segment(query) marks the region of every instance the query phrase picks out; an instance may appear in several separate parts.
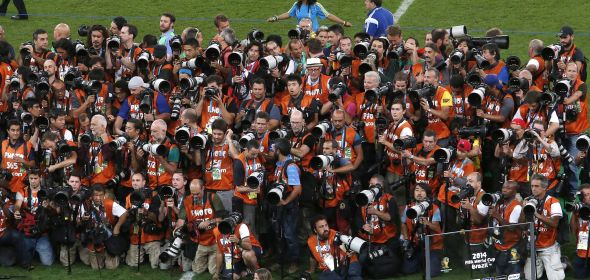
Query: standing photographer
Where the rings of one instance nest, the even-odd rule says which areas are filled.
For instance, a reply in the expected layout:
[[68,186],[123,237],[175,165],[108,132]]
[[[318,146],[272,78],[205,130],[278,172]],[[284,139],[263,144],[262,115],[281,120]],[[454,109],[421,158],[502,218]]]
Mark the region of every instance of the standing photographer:
[[195,107],[197,117],[200,118],[200,127],[203,129],[208,130],[216,119],[224,119],[228,125],[233,125],[238,109],[235,100],[231,97],[222,93],[223,79],[221,76],[215,75],[210,75],[205,80],[206,87],[201,90],[200,97],[198,102]]
[[582,184],[580,187],[580,205],[582,207],[573,213],[570,223],[571,232],[575,234],[576,238],[577,250],[573,264],[574,268],[574,274],[577,279],[585,279],[590,277],[590,267],[588,267],[589,254],[588,247],[588,238],[590,219],[589,220],[590,208],[590,184]]
[[425,71],[424,78],[424,87],[432,87],[430,94],[432,95],[420,98],[420,105],[422,109],[426,114],[426,118],[428,119],[428,124],[426,128],[436,132],[437,144],[442,147],[446,147],[449,143],[450,131],[446,123],[449,117],[453,103],[452,97],[448,90],[439,85],[439,79],[440,73],[436,68],[432,68]]
[[341,109],[337,109],[332,113],[331,120],[333,130],[325,135],[325,141],[334,140],[338,142],[338,146],[336,152],[337,155],[351,162],[355,171],[359,167],[363,160],[362,140],[359,134],[351,127],[346,125],[345,117],[346,115],[345,111]]
[[[483,195],[485,192],[482,188],[482,174],[475,172],[467,176],[467,183],[464,189],[462,189],[458,195],[461,199],[461,207],[459,208],[458,217],[459,220],[458,225],[460,228],[474,230],[468,233],[465,240],[467,246],[468,254],[465,259],[467,260],[471,258],[472,254],[477,253],[484,252],[486,247],[485,248],[484,242],[487,236],[487,215],[489,210],[489,206],[484,205],[481,200]],[[463,192],[469,189],[472,189],[472,191]],[[467,194],[466,196],[462,196],[462,194]]]
[[[172,181],[172,176],[177,168],[180,155],[178,147],[168,138],[166,134],[167,126],[165,121],[158,119],[152,123],[150,131],[150,140],[146,146],[149,145],[151,152],[144,151],[145,147],[138,151],[138,156],[142,157],[145,153],[149,153],[147,157],[147,163],[148,185],[151,189],[155,189],[160,186],[165,185],[170,185]],[[164,155],[153,153],[155,145],[160,146],[164,146],[168,152]]]
[[[232,207],[234,211],[241,213],[244,219],[244,223],[248,225],[255,236],[257,236],[256,223],[256,212],[259,201],[258,197],[262,193],[265,188],[264,173],[264,160],[260,152],[260,145],[257,140],[253,139],[245,144],[244,151],[234,160],[233,167],[233,183],[235,187],[234,196],[232,200]],[[257,177],[259,185],[255,186],[247,184],[248,178],[254,173],[258,174],[262,173],[262,176]]]
[[[545,176],[538,174],[534,174],[531,178],[530,183],[532,192],[532,196],[527,198],[523,203],[523,209],[519,221],[522,222],[533,222],[535,227],[535,240],[529,240],[530,243],[534,242],[537,258],[537,271],[541,270],[537,277],[542,275],[543,267],[548,279],[565,279],[564,268],[561,261],[561,255],[560,246],[557,242],[558,229],[557,229],[559,221],[563,215],[559,200],[547,194],[548,181]],[[531,268],[531,258],[528,257],[524,269],[526,280],[532,279],[530,274]],[[542,267],[538,268],[540,262]]]
[[105,184],[114,176],[116,171],[115,169],[114,154],[108,147],[109,143],[112,142],[112,137],[107,132],[107,119],[102,115],[96,115],[92,117],[90,125],[91,133],[91,142],[87,145],[82,144],[82,140],[79,141],[80,150],[85,152],[82,162],[87,162],[84,166],[89,181],[86,185]]
[[12,177],[7,184],[12,192],[21,192],[25,187],[24,180],[27,175],[26,168],[31,168],[36,166],[36,154],[32,144],[22,138],[22,126],[20,122],[16,120],[10,120],[7,125],[8,129],[8,139],[2,141],[1,150],[1,155],[0,159],[2,163],[2,169],[9,171]]
[[303,118],[305,122],[303,124],[307,130],[311,130],[318,122],[319,117],[318,115],[317,108],[319,108],[320,104],[319,100],[305,94],[302,89],[302,81],[299,75],[292,74],[287,76],[287,87],[289,95],[284,96],[279,106],[281,107],[281,114],[284,116],[292,115],[295,109],[305,113]]
[[[425,267],[425,239],[427,235],[442,233],[441,224],[441,215],[439,207],[432,203],[431,196],[432,192],[428,184],[420,183],[414,189],[414,200],[408,205],[406,205],[402,215],[401,234],[400,239],[403,245],[404,257],[402,260],[402,270],[404,274],[412,274],[418,272],[420,267]],[[437,277],[441,272],[440,266],[441,262],[441,252],[443,248],[443,239],[441,235],[432,237],[430,250],[431,277]],[[421,215],[411,219],[408,215],[410,209],[421,209],[421,211],[416,213]],[[424,205],[429,205],[425,208],[418,208]]]
[[519,247],[522,235],[520,226],[499,227],[518,223],[520,215],[522,210],[522,206],[516,197],[518,185],[515,181],[506,181],[502,188],[501,194],[497,194],[499,199],[492,203],[496,204],[489,208],[489,216],[491,220],[491,224],[494,228],[492,232],[492,236],[494,241],[494,246],[496,250],[494,266],[496,267],[496,275],[507,275],[516,274],[521,272],[522,261],[519,256],[523,253]]
[[441,178],[437,171],[437,163],[433,157],[433,154],[440,148],[437,144],[436,132],[427,129],[423,134],[422,143],[417,145],[412,149],[406,149],[402,151],[402,160],[409,160],[410,168],[415,174],[416,184],[423,183],[428,184],[433,192],[432,195],[434,196],[439,192]]

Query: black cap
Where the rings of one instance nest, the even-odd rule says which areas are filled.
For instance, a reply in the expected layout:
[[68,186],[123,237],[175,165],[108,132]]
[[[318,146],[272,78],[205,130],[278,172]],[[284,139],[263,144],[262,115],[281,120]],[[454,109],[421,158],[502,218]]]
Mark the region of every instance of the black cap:
[[573,35],[574,33],[573,29],[569,26],[563,26],[560,30],[558,34],[556,35],[559,37],[563,37],[569,35]]
[[154,51],[153,53],[154,57],[158,58],[162,58],[166,56],[167,52],[167,50],[165,46],[163,45],[158,45],[154,46]]

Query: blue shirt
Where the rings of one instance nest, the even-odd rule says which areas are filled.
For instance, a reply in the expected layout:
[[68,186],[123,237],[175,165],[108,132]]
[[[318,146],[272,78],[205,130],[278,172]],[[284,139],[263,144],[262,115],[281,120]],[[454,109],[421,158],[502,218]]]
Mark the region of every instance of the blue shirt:
[[376,7],[375,9],[371,10],[368,14],[367,18],[365,20],[365,32],[369,34],[373,38],[384,36],[386,36],[386,30],[388,26],[394,25],[395,22],[393,14],[388,10],[382,7]]
[[288,12],[290,17],[294,17],[297,19],[297,23],[304,18],[310,18],[313,24],[312,26],[314,31],[318,31],[319,25],[317,17],[321,19],[325,19],[330,14],[318,1],[310,7],[309,5],[305,4],[301,4],[300,8],[297,7],[297,2],[295,2]]
[[175,36],[174,31],[174,29],[170,29],[168,32],[164,33],[163,33],[159,39],[158,44],[166,46],[167,51],[167,55],[172,55],[172,51],[171,47],[169,43],[170,39],[171,39]]
[[[300,179],[299,168],[294,164],[290,164],[286,169],[286,173],[288,181],[287,184],[291,186],[301,186]],[[282,168],[283,164],[288,160],[291,159],[292,161],[292,157],[289,155],[286,160],[282,162],[278,161],[277,162],[276,164],[277,168]]]
[[[156,105],[158,114],[169,113],[171,112],[171,110],[168,103],[165,98],[162,94],[158,94],[158,96],[156,100]],[[120,117],[124,119],[124,120],[128,120],[130,108],[127,97],[121,105],[118,115]]]

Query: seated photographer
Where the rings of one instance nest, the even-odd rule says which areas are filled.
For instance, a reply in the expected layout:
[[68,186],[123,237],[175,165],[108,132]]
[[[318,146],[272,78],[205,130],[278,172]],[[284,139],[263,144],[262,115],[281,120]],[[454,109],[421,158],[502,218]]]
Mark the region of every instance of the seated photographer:
[[17,120],[9,120],[7,126],[8,139],[2,140],[1,149],[2,149],[0,159],[2,163],[2,169],[9,172],[10,176],[4,176],[8,187],[13,193],[22,191],[25,187],[24,179],[26,178],[28,168],[36,167],[36,152],[34,149],[33,144],[29,141],[25,141],[22,137],[22,124]]
[[[148,186],[153,190],[162,185],[170,185],[172,180],[172,176],[177,168],[180,156],[179,150],[176,144],[174,144],[172,140],[168,138],[166,133],[167,127],[166,122],[160,119],[158,119],[152,123],[150,131],[150,138],[147,144],[151,147],[149,152],[145,151],[145,147],[139,148],[137,154],[139,157],[143,157],[146,152],[147,154],[147,164]],[[167,153],[164,154],[154,153],[156,145],[166,147]]]
[[429,95],[425,97],[420,97],[420,105],[425,114],[425,116],[428,121],[427,127],[425,128],[436,132],[437,144],[442,147],[447,147],[449,143],[450,130],[447,125],[453,104],[453,98],[447,89],[439,85],[440,72],[435,68],[425,70],[424,77],[424,87],[431,87]]
[[[256,223],[256,216],[260,194],[262,194],[265,187],[264,165],[264,160],[260,152],[260,145],[257,140],[252,139],[242,148],[244,149],[234,161],[233,166],[233,183],[235,187],[234,196],[232,200],[232,209],[242,214],[244,221],[250,228],[255,236],[257,236]],[[254,174],[252,173],[263,174],[257,177],[258,185],[250,185],[248,177]]]
[[[563,213],[558,199],[547,194],[548,181],[543,175],[537,174],[533,174],[530,181],[532,196],[526,198],[523,202],[523,210],[520,215],[519,222],[533,222],[534,224],[536,233],[534,246],[536,251],[537,261],[537,277],[542,276],[544,270],[548,279],[565,279],[564,268],[561,261],[561,254],[560,245],[557,241],[558,230],[557,228]],[[531,259],[529,256],[524,267],[525,279],[529,280],[532,279],[530,274],[531,268]],[[533,241],[529,239],[529,242]]]
[[[83,218],[88,212],[88,207],[91,197],[91,191],[82,186],[80,175],[74,172],[68,177],[67,184],[69,188],[70,196],[69,200],[65,205],[61,204],[55,205],[55,210],[59,217],[53,222],[52,237],[52,241],[59,243],[59,259],[61,264],[66,267],[74,264],[79,255],[82,264],[89,265],[89,250],[84,242],[89,240],[83,240],[84,235],[79,234],[77,231],[75,235],[65,237],[76,230],[75,227],[79,228],[83,227]],[[73,240],[68,240],[65,238],[71,238],[73,236]],[[72,223],[67,222],[72,220]]]
[[213,232],[217,246],[216,261],[216,271],[213,275],[212,279],[216,280],[221,279],[241,279],[256,270],[259,266],[258,261],[262,254],[262,247],[256,238],[251,232],[248,226],[242,222],[242,217],[240,213],[232,212],[229,216],[220,222]]
[[573,214],[570,223],[571,232],[575,234],[576,238],[576,254],[573,262],[574,274],[577,279],[586,279],[590,277],[590,268],[586,265],[589,259],[588,246],[588,237],[590,218],[590,184],[582,184],[580,187],[579,202],[575,204],[578,208]]
[[94,185],[92,189],[92,196],[90,205],[83,218],[83,223],[87,224],[86,233],[87,240],[82,242],[87,244],[88,254],[88,261],[93,269],[114,269],[118,267],[120,262],[119,255],[115,255],[105,247],[108,240],[108,231],[111,231],[115,226],[118,218],[122,216],[126,211],[126,209],[113,200],[105,197],[106,192],[103,185]]
[[[17,230],[16,225],[17,220],[15,220],[14,215],[11,210],[13,203],[10,199],[12,195],[9,190],[3,187],[0,187],[0,247],[2,251],[1,255],[0,266],[5,267],[14,265],[15,261],[20,267],[27,269],[29,264],[25,262],[24,253],[25,243],[23,233]],[[5,256],[14,256],[16,257],[13,261],[5,259]]]
[[559,128],[559,119],[555,110],[549,110],[542,100],[543,93],[538,91],[528,91],[525,96],[523,104],[517,109],[512,119],[521,119],[525,121],[527,128],[532,128],[533,122],[540,121],[544,125],[548,126],[546,133],[547,136],[552,136]]
[[200,92],[200,97],[195,107],[197,118],[200,118],[199,126],[205,130],[209,130],[216,119],[224,119],[228,125],[232,125],[238,112],[238,108],[235,100],[230,96],[223,94],[222,90],[223,86],[223,77],[216,75],[209,75],[205,80],[206,87],[202,88]]
[[319,181],[319,206],[323,214],[326,218],[330,227],[344,233],[348,233],[350,229],[350,220],[352,215],[349,203],[350,196],[349,192],[352,181],[350,174],[353,171],[354,167],[350,161],[337,155],[338,143],[336,140],[327,140],[323,142],[323,156],[330,156],[334,158],[327,166],[323,166],[319,169],[314,174]]
[[355,170],[359,167],[363,160],[362,140],[359,134],[351,127],[346,124],[345,119],[346,113],[341,109],[337,109],[332,112],[331,121],[333,128],[330,132],[325,134],[325,141],[334,140],[338,142],[338,146],[336,148],[336,155],[351,162],[353,166],[353,170]]
[[522,206],[516,196],[518,185],[515,181],[506,181],[503,186],[501,193],[491,194],[495,196],[492,201],[487,201],[486,204],[492,203],[488,213],[494,228],[492,232],[492,238],[496,252],[494,264],[496,275],[508,275],[521,273],[522,261],[520,257],[523,253],[519,245],[522,237],[521,226],[499,227],[519,223],[519,218],[522,210]]
[[314,273],[318,264],[321,271],[318,280],[328,279],[336,280],[343,279],[362,279],[361,264],[359,263],[357,254],[351,251],[342,244],[340,238],[341,233],[331,229],[325,216],[321,215],[316,215],[311,222],[311,226],[313,230],[313,234],[309,236],[307,243],[310,253],[310,264],[307,272]]
[[280,127],[281,113],[280,109],[278,105],[274,104],[273,99],[267,97],[266,86],[264,79],[260,78],[256,78],[251,81],[251,99],[243,102],[240,106],[240,111],[236,117],[236,122],[240,121],[245,117],[247,110],[254,109],[256,113],[263,111],[267,113],[270,117],[268,129],[274,129]]
[[239,153],[236,147],[237,143],[232,140],[233,131],[228,128],[228,124],[222,119],[216,119],[211,126],[212,133],[211,138],[208,142],[209,147],[204,156],[201,152],[197,152],[195,160],[197,167],[201,167],[204,171],[204,176],[203,176],[205,188],[207,192],[213,192],[217,194],[223,203],[224,207],[228,211],[232,209],[232,200],[234,192],[233,181],[233,160],[238,157]]
[[400,271],[401,260],[400,257],[401,250],[399,237],[400,221],[399,210],[397,205],[391,194],[385,192],[384,187],[386,183],[383,176],[376,174],[370,178],[369,185],[369,189],[358,194],[357,196],[363,195],[367,200],[367,205],[358,205],[354,221],[358,224],[356,228],[361,228],[357,236],[370,242],[372,246],[376,246],[382,248],[386,254],[382,257],[373,259],[366,268],[367,272],[375,278],[380,278],[384,276],[390,276]]
[[456,227],[456,220],[457,210],[461,205],[460,201],[454,202],[451,198],[458,193],[459,193],[461,188],[465,186],[467,177],[474,172],[476,172],[474,163],[470,158],[466,157],[471,150],[472,146],[469,140],[461,139],[457,145],[455,156],[448,164],[449,169],[443,171],[444,183],[439,189],[437,196],[437,198],[440,203],[446,223],[445,231],[455,231],[461,229]]
[[[405,274],[413,274],[418,272],[420,268],[425,268],[425,252],[426,248],[424,243],[426,235],[442,233],[441,224],[441,212],[438,206],[432,203],[431,196],[432,192],[428,184],[420,183],[414,189],[414,194],[412,202],[408,205],[406,205],[401,218],[401,234],[400,238],[404,252],[402,259],[402,272]],[[441,235],[432,237],[430,248],[430,274],[433,278],[441,274],[441,255],[443,247],[443,238]],[[417,214],[416,217],[411,217],[407,214]]]
[[28,173],[28,179],[29,185],[21,192],[16,193],[14,209],[14,219],[16,220],[17,228],[24,236],[24,247],[22,247],[22,263],[23,267],[30,270],[35,267],[31,266],[35,252],[38,254],[41,262],[44,266],[51,266],[54,261],[54,252],[48,236],[51,210],[48,208],[50,204],[47,197],[40,196],[41,186],[40,170],[32,169]]
[[131,244],[126,256],[126,263],[130,266],[139,266],[144,260],[144,255],[148,253],[150,264],[153,270],[159,267],[160,241],[163,238],[159,228],[158,214],[159,216],[159,199],[153,199],[152,190],[147,187],[145,178],[142,173],[137,173],[132,176],[132,185],[134,190],[126,199],[126,203],[125,207],[127,210],[119,219],[113,230],[113,235],[118,235],[123,232],[129,235]]
[[279,105],[281,108],[281,112],[282,116],[290,116],[296,110],[305,113],[303,118],[305,121],[304,126],[309,132],[318,122],[319,117],[317,110],[320,106],[319,100],[310,96],[305,94],[302,89],[302,82],[300,76],[295,74],[287,75],[287,88],[289,95],[284,96]]
[[415,175],[416,184],[425,183],[431,187],[433,197],[437,195],[440,187],[440,175],[437,171],[437,163],[433,157],[433,154],[440,148],[437,144],[436,132],[427,129],[423,134],[423,138],[421,143],[410,149],[406,149],[402,151],[402,160],[409,161],[410,169]]
[[213,275],[217,272],[215,256],[217,251],[213,230],[221,219],[220,218],[225,211],[219,197],[214,193],[206,193],[204,189],[203,182],[199,179],[193,179],[190,184],[190,194],[184,198],[176,224],[176,229],[186,226],[188,231],[190,240],[186,240],[183,254],[188,260],[183,263],[183,271],[191,270],[197,274],[201,274],[207,270]]
[[[547,190],[550,195],[555,195],[554,187],[557,185],[560,179],[556,180],[557,175],[560,171],[561,160],[558,145],[553,139],[548,139],[545,133],[545,126],[543,122],[537,120],[532,123],[530,128],[526,130],[523,135],[524,141],[521,141],[514,149],[513,158],[517,160],[525,159],[528,160],[527,169],[528,178],[534,174],[541,174],[550,182]],[[528,196],[524,195],[523,198]]]

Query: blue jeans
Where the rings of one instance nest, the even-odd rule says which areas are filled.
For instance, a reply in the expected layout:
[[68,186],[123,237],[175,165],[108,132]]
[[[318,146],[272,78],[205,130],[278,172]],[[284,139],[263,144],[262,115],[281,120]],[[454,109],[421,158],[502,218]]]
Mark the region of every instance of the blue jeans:
[[334,271],[326,271],[322,272],[319,276],[319,280],[340,280],[344,279],[355,280],[362,280],[362,270],[361,265],[357,262],[351,262],[348,267],[347,274],[343,271],[344,267],[340,266]]
[[285,261],[294,263],[298,262],[299,258],[300,249],[297,234],[297,228],[299,217],[299,207],[295,204],[298,201],[294,201],[278,210],[282,211],[281,216],[280,225],[282,228],[284,247],[283,246]]
[[574,272],[575,278],[580,279],[586,279],[590,278],[590,260],[586,261],[587,260],[576,255],[573,262]]
[[24,237],[24,263],[28,265],[31,263],[35,252],[39,254],[42,265],[48,266],[52,265],[54,261],[54,256],[52,247],[50,242],[48,236],[43,236],[38,238],[34,238]]
[[[24,262],[24,256],[22,248],[24,248],[24,237],[21,232],[11,228],[7,228],[4,233],[2,237],[0,237],[0,245],[5,246],[9,246],[13,247],[16,255],[17,261],[21,266],[26,265]],[[0,264],[1,266],[5,264]]]
[[[578,169],[574,162],[568,164],[568,168],[566,168],[566,174],[568,177],[569,192],[574,194],[577,192],[579,183],[578,180]],[[580,134],[569,134],[566,136],[566,140],[563,144],[566,149],[571,157],[574,158],[579,152],[575,144]],[[567,164],[567,161],[562,160],[562,164]]]

